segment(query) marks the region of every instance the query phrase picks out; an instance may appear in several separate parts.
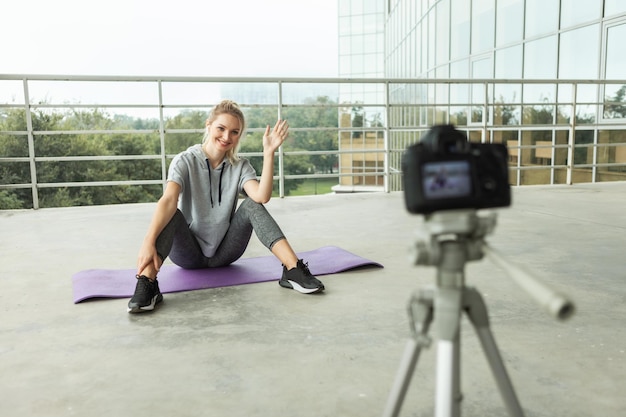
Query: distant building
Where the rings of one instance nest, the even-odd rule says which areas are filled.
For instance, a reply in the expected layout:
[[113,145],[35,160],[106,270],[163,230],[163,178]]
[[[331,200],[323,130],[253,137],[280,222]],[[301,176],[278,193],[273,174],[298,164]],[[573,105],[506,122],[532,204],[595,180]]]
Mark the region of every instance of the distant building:
[[[379,77],[387,79],[435,79],[546,80],[546,83],[495,83],[487,85],[488,107],[484,106],[485,91],[482,85],[396,85],[388,92],[391,103],[411,103],[410,106],[394,105],[388,125],[406,127],[407,132],[390,131],[389,147],[400,149],[419,139],[423,131],[434,124],[451,123],[467,133],[471,141],[503,142],[509,145],[513,185],[566,183],[565,168],[573,163],[573,182],[626,180],[626,84],[580,84],[574,93],[571,84],[558,84],[555,80],[626,80],[626,56],[622,43],[626,36],[626,0],[339,0],[339,72],[342,77]],[[348,109],[353,114],[342,126],[354,129],[340,137],[340,149],[380,147],[382,140],[369,119],[381,109],[365,107],[361,109]],[[384,163],[383,153],[341,158],[341,171],[366,172],[369,166],[374,172]],[[358,83],[341,91],[340,97],[365,104],[375,102],[380,91],[368,91]],[[344,187],[379,184],[377,180],[356,177],[341,179]],[[392,169],[400,170],[398,158],[389,161]],[[356,133],[359,123],[370,130]],[[397,179],[390,189],[399,189]],[[572,138],[570,127],[575,125],[575,134]]]
[[[339,150],[360,153],[341,153],[339,160],[339,174],[358,174],[354,176],[340,176],[339,185],[333,188],[337,192],[346,192],[383,190],[383,179],[384,155],[378,152],[371,151],[384,148],[384,131],[375,129],[385,122],[377,119],[380,114],[384,114],[383,109],[376,107],[368,107],[364,104],[379,102],[383,92],[377,84],[341,84],[339,102],[361,103],[365,106],[349,106],[341,110],[340,127],[346,129],[339,134]],[[339,0],[339,76],[351,78],[383,78],[385,74],[385,21],[387,17],[387,2],[382,0]]]

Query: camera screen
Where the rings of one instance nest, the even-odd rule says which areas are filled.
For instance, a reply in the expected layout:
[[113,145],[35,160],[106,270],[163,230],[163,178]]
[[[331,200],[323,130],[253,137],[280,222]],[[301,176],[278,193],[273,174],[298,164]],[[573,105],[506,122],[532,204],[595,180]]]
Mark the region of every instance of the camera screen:
[[443,162],[435,162],[425,163],[422,168],[423,170],[423,191],[426,199],[455,198],[464,197],[468,197],[472,195],[472,188],[470,166],[468,161],[447,161]]

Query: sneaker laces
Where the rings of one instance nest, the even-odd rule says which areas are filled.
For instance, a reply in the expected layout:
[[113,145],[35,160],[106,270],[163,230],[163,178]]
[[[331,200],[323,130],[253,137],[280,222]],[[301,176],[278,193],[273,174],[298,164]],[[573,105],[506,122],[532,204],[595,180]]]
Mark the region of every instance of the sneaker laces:
[[308,262],[303,262],[301,259],[298,263],[304,273],[307,277],[310,277],[314,278],[314,277],[311,273],[308,267]]
[[143,296],[144,294],[148,294],[153,291],[153,287],[154,285],[153,281],[149,279],[149,278],[142,275],[137,275],[136,277],[138,281],[138,283],[135,294],[137,296]]
[[301,269],[306,277],[311,280],[312,283],[317,286],[322,286],[323,288],[323,285],[319,279],[311,273],[308,267],[308,262],[305,262],[301,260],[298,263],[298,265]]

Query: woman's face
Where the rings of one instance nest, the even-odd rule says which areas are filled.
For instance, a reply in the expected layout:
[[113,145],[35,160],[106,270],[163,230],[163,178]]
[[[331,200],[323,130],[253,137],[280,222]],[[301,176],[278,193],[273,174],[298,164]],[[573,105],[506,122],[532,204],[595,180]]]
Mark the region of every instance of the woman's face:
[[220,152],[225,152],[237,146],[241,135],[241,124],[238,118],[229,114],[221,114],[211,123],[207,122],[207,127],[209,130],[209,134],[207,146],[211,147]]

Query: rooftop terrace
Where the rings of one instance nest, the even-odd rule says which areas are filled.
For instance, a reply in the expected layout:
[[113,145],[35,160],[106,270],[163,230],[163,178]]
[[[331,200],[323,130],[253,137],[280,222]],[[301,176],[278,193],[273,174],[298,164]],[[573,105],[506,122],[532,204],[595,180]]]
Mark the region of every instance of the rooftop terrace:
[[[11,211],[0,211],[0,309],[0,414],[10,416],[314,416],[381,416],[410,331],[405,307],[412,291],[434,282],[435,268],[410,265],[406,252],[422,219],[404,211],[403,195],[398,192],[291,197],[269,201],[268,206],[298,252],[332,244],[385,265],[383,269],[364,269],[321,277],[328,289],[323,295],[306,296],[282,289],[273,282],[164,295],[166,300],[153,314],[127,315],[126,299],[102,300],[72,304],[71,275],[86,268],[131,268],[155,205],[146,204]],[[626,182],[514,188],[513,206],[498,211],[498,225],[487,241],[511,260],[531,268],[543,282],[571,297],[578,309],[572,318],[561,323],[541,310],[530,297],[489,260],[468,263],[466,271],[467,284],[478,288],[488,304],[494,335],[527,417],[623,416],[626,405],[622,387],[626,378],[625,290],[624,253],[626,246]],[[463,415],[487,417],[507,415],[473,329],[465,318],[462,327],[462,363]],[[422,351],[401,415],[432,416],[435,378],[435,348]],[[268,255],[254,236],[244,257]]]

